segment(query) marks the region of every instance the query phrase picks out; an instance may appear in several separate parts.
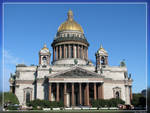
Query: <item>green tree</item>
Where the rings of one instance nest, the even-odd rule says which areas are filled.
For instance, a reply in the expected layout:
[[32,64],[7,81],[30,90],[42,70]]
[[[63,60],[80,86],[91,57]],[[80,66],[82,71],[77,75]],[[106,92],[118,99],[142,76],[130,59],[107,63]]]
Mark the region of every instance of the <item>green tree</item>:
[[147,104],[148,110],[150,113],[150,88],[148,88],[147,93]]
[[133,94],[133,98],[131,102],[131,104],[137,107],[140,106],[144,106],[142,107],[146,106],[146,99],[142,94],[138,93],[139,94]]
[[16,95],[10,92],[4,92],[4,103],[18,104],[19,104],[19,103],[18,99]]
[[2,106],[2,92],[0,92],[0,106]]
[[[32,106],[33,107],[33,111],[34,110],[40,109],[39,110],[43,108],[50,108],[63,107],[64,106],[63,101],[55,102],[57,101],[51,101],[51,102],[47,100],[43,100],[37,99],[32,101],[31,101],[26,105],[28,106]],[[39,108],[38,109],[38,107],[39,107]]]

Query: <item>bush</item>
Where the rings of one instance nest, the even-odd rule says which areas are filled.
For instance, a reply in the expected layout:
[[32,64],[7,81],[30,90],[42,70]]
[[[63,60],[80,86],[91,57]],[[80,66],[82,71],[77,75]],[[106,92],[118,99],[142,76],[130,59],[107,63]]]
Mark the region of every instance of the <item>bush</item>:
[[19,103],[18,99],[16,95],[10,92],[4,92],[4,103],[16,104],[20,104]]
[[28,106],[32,106],[33,108],[33,110],[41,109],[40,110],[43,108],[50,108],[63,107],[64,105],[62,101],[57,102],[55,101],[51,101],[51,102],[47,100],[43,100],[38,99],[31,101],[26,105]]
[[145,107],[146,105],[146,97],[145,97],[141,94],[133,94],[133,98],[131,102],[131,104],[135,106],[136,107],[140,106]]
[[5,109],[10,110],[18,110],[19,108],[19,106],[16,106],[10,105]]
[[125,104],[125,102],[124,101],[120,99],[113,98],[111,99],[103,99],[93,100],[92,103],[92,107],[99,107],[97,108],[103,107],[107,107],[105,106],[110,107],[117,107],[118,104]]

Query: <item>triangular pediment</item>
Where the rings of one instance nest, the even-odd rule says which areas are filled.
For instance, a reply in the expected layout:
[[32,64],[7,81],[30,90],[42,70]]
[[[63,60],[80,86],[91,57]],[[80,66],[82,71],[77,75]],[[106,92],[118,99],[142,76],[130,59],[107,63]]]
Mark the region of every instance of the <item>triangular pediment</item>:
[[95,72],[94,72],[87,70],[84,69],[79,67],[74,67],[69,70],[58,73],[57,73],[54,75],[48,77],[52,78],[101,78],[102,76],[98,74]]

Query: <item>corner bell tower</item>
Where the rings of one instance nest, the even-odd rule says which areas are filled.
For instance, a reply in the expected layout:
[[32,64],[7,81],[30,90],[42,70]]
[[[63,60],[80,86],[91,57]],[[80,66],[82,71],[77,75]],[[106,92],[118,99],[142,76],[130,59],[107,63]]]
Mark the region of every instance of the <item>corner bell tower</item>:
[[108,66],[108,54],[106,50],[102,47],[102,44],[99,49],[95,54],[96,58],[96,72],[101,73],[101,69],[106,67],[107,64]]
[[51,54],[49,50],[46,45],[45,43],[44,46],[40,51],[39,54],[39,65],[43,66],[41,67],[45,67],[49,65],[50,65],[50,60]]

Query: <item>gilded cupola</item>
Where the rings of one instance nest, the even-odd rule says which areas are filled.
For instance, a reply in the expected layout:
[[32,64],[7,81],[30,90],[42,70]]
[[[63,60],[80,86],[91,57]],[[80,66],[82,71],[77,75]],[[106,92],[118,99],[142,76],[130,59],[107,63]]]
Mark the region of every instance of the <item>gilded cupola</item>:
[[58,32],[65,31],[79,31],[83,33],[84,33],[82,27],[74,20],[73,16],[73,12],[70,10],[69,9],[67,16],[68,14],[68,17],[66,21],[59,26],[58,31]]

